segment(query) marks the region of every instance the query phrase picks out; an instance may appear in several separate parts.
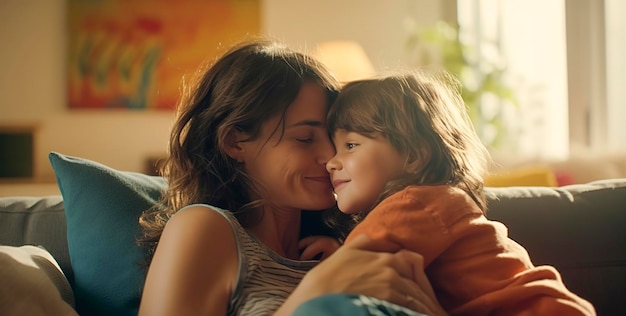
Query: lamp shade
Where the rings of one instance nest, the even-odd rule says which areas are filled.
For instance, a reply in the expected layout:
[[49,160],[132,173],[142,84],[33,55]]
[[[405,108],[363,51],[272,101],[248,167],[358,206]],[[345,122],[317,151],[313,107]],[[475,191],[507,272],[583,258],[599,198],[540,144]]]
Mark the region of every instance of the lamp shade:
[[318,44],[312,55],[328,67],[338,80],[343,83],[373,76],[376,73],[373,66],[363,48],[359,43],[352,41],[329,41]]

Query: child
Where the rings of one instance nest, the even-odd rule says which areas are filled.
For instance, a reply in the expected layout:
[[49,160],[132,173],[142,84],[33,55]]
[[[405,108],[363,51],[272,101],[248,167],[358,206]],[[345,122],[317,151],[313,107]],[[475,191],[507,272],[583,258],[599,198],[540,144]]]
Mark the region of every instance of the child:
[[[358,234],[366,234],[373,239],[386,241],[390,251],[404,248],[423,255],[425,271],[442,306],[451,315],[595,315],[593,305],[567,290],[554,267],[533,265],[525,249],[507,237],[506,227],[483,216],[487,209],[482,176],[488,161],[488,153],[473,128],[455,82],[449,76],[407,72],[381,78],[352,82],[345,86],[328,114],[328,124],[337,153],[327,164],[341,212],[355,215],[358,223],[345,239],[348,245]],[[349,233],[354,224],[343,228]]]

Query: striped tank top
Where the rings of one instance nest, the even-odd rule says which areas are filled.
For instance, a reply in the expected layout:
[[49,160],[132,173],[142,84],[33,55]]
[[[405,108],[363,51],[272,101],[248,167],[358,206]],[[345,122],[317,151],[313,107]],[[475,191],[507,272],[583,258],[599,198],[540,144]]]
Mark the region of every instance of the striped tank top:
[[239,271],[234,290],[231,294],[228,306],[228,315],[272,315],[282,304],[300,282],[306,273],[320,261],[297,261],[282,257],[261,242],[253,235],[243,228],[231,213],[209,205],[200,204],[208,209],[219,213],[229,222],[233,230],[239,255]]

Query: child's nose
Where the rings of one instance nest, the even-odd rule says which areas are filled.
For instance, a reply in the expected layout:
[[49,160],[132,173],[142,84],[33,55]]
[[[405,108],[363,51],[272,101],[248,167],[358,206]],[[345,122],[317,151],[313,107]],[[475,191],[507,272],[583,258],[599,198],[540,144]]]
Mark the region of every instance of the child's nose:
[[332,158],[336,153],[335,148],[333,144],[330,140],[330,138],[329,138],[319,144],[318,149],[318,163],[323,164],[327,164],[330,158]]
[[337,160],[337,155],[334,155],[331,159],[330,158],[326,164],[326,168],[329,173],[333,172],[331,171],[339,170],[340,168],[340,163],[338,159]]

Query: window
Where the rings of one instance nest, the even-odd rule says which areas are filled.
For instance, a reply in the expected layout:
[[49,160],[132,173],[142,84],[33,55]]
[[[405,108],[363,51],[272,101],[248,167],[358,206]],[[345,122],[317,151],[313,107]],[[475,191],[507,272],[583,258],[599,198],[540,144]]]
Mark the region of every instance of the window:
[[501,121],[509,130],[509,146],[502,146],[503,154],[548,159],[563,159],[581,149],[598,152],[626,149],[626,137],[620,137],[626,133],[620,123],[625,118],[626,110],[622,102],[626,97],[624,86],[626,72],[624,59],[618,57],[626,54],[623,41],[626,24],[620,17],[626,13],[626,4],[619,0],[548,1],[540,0],[465,0],[457,2],[457,16],[461,31],[461,38],[467,44],[475,48],[477,58],[493,58],[493,46],[506,65],[506,70],[503,80],[513,87],[520,102],[519,107],[502,114]]
[[607,93],[608,131],[608,149],[613,151],[626,150],[626,131],[624,127],[624,121],[626,117],[626,79],[626,50],[626,20],[623,18],[626,14],[626,2],[619,0],[604,0],[606,16],[606,45]]

